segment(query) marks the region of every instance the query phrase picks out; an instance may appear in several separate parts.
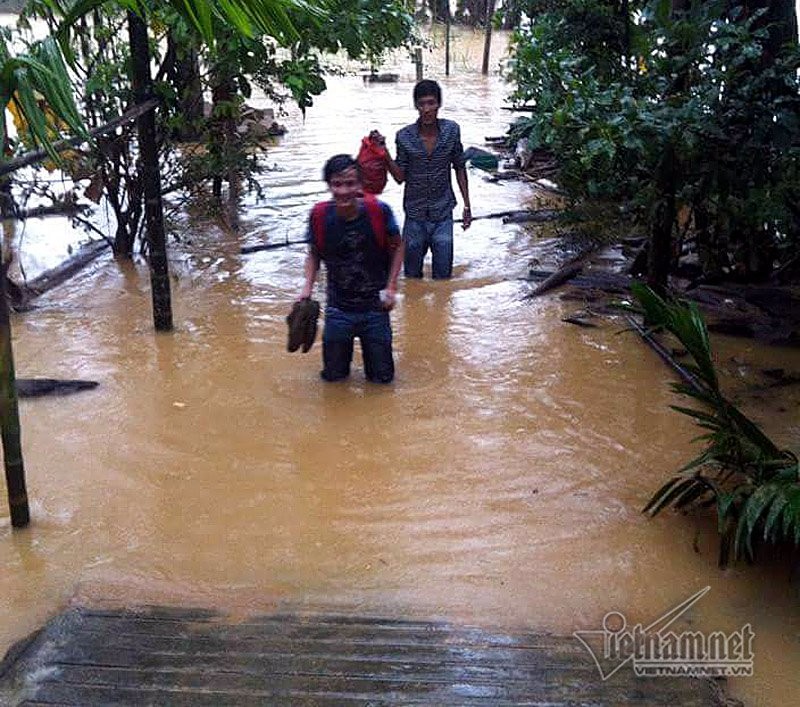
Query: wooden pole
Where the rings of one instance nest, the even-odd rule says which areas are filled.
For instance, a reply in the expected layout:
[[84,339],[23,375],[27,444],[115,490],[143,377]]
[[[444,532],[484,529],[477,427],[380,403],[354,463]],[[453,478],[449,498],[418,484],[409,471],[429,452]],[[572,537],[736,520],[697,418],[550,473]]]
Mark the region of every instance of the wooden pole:
[[487,0],[486,5],[486,19],[485,38],[482,69],[482,75],[488,75],[490,54],[492,30],[492,18],[494,14],[495,4],[495,0]]
[[447,0],[445,13],[445,75],[450,76],[450,46],[451,24],[451,13],[449,0]]
[[423,79],[423,70],[422,49],[421,47],[417,47],[414,54],[416,67],[416,81],[418,82]]
[[[155,111],[150,111],[137,118],[139,156],[145,203],[146,230],[151,281],[154,325],[157,331],[169,331],[173,329],[170,286],[161,196],[161,189],[155,129]],[[129,10],[128,19],[132,66],[132,81],[136,103],[143,103],[153,96],[150,68],[150,55],[146,23],[135,13]]]
[[5,474],[12,528],[26,527],[30,521],[30,514],[25,479],[21,442],[21,433],[13,356],[9,309],[6,290],[6,280],[8,264],[4,263],[0,267],[0,432],[2,440]]

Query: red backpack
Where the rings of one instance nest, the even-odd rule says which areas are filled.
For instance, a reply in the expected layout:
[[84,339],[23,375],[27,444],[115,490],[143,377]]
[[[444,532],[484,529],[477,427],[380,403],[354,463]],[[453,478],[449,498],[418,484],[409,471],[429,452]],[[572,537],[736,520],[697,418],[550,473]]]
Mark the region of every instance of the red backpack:
[[[389,241],[384,212],[380,202],[373,196],[369,194],[364,194],[363,201],[368,218],[378,246],[382,251],[389,252]],[[312,209],[311,216],[311,227],[315,245],[319,253],[324,253],[326,223],[335,206],[335,202],[331,200],[316,203]]]

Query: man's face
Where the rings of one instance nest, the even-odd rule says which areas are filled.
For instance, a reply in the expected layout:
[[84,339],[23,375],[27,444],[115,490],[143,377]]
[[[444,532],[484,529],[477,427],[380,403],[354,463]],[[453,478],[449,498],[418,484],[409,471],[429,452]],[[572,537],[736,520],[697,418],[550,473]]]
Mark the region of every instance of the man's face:
[[422,96],[417,100],[416,105],[422,125],[430,125],[435,123],[440,105],[436,98],[433,96]]
[[334,200],[337,206],[343,208],[349,207],[356,203],[361,187],[357,169],[354,165],[344,170],[333,175],[330,180],[329,187]]

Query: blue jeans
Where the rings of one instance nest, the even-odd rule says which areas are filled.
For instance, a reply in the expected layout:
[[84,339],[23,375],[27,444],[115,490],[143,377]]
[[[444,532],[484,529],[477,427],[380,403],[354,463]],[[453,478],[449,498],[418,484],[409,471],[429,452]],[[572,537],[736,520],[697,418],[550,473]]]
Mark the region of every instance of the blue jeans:
[[405,250],[404,269],[405,277],[418,278],[423,277],[423,263],[429,247],[432,253],[432,277],[438,279],[450,278],[452,273],[453,253],[453,218],[438,222],[433,222],[406,218],[403,229],[403,236],[405,243]]
[[394,376],[394,365],[392,351],[392,334],[389,313],[385,311],[348,312],[329,305],[325,311],[325,320],[323,336],[323,369],[320,377],[329,382],[346,379],[349,375],[353,354],[353,344],[355,337],[360,338],[366,378],[371,382],[382,383],[390,383]]

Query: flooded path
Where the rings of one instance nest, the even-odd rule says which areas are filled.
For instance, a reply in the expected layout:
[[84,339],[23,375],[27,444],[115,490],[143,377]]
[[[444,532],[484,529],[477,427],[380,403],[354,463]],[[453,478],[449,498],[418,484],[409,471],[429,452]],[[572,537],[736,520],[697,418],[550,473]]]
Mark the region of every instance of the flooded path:
[[[755,632],[756,677],[734,681],[735,692],[750,704],[789,705],[800,695],[800,618],[785,567],[717,569],[714,528],[669,514],[650,522],[638,512],[650,495],[692,452],[693,427],[670,409],[669,374],[654,355],[617,324],[586,331],[559,321],[570,309],[554,297],[523,303],[521,277],[535,252],[535,235],[520,226],[480,219],[456,241],[456,276],[451,282],[405,282],[394,318],[398,379],[390,389],[366,385],[358,361],[349,383],[324,386],[318,379],[320,347],[306,355],[285,353],[285,316],[302,283],[303,250],[295,247],[241,257],[239,246],[301,236],[308,207],[323,194],[321,162],[336,151],[355,152],[361,136],[374,126],[389,134],[412,119],[410,67],[404,65],[400,84],[364,86],[358,77],[335,78],[304,120],[296,114],[281,118],[290,131],[269,154],[263,202],[249,201],[242,237],[190,223],[172,252],[176,333],[161,337],[152,333],[147,273],[142,263],[126,270],[106,258],[38,302],[42,308],[14,319],[18,375],[96,379],[98,390],[65,398],[22,401],[23,439],[33,522],[28,530],[12,533],[6,518],[0,529],[0,645],[3,649],[67,604],[82,601],[122,605],[156,603],[210,606],[241,615],[282,605],[352,609],[405,617],[425,617],[558,632],[600,628],[606,611],[621,611],[631,623],[648,623],[708,584],[713,589],[688,616],[692,628],[731,631],[750,621]],[[444,116],[460,121],[466,147],[503,132],[510,114],[500,109],[506,89],[497,77],[483,78],[473,71],[444,82]],[[474,214],[518,208],[536,198],[526,184],[488,184],[472,169],[471,189]],[[791,407],[757,419],[786,444],[799,436],[796,395]],[[720,356],[769,357],[738,342],[722,342]],[[798,351],[776,353],[788,370],[800,370]],[[385,197],[400,212],[401,189],[390,184]]]

